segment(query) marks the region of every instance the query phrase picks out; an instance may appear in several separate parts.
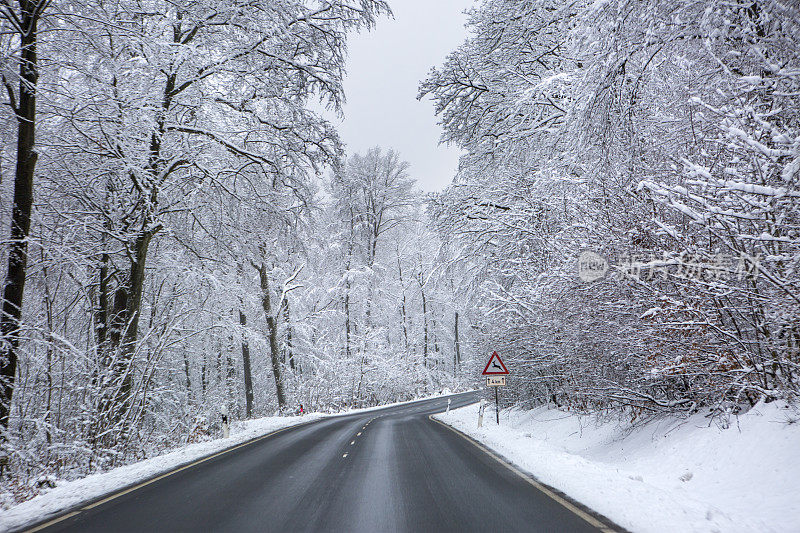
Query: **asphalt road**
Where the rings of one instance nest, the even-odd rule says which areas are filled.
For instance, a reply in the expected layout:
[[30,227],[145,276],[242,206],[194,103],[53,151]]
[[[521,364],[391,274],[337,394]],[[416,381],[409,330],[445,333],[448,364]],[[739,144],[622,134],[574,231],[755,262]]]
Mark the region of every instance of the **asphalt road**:
[[[447,399],[435,399],[363,413],[329,418],[280,433],[173,474],[74,515],[44,529],[49,532],[214,532],[288,532],[311,531],[374,532],[412,531],[429,532],[459,531],[593,532],[613,530],[600,528],[596,519],[540,488],[449,428],[428,418],[429,414],[444,411]],[[478,396],[474,393],[451,396],[453,408],[475,402]]]

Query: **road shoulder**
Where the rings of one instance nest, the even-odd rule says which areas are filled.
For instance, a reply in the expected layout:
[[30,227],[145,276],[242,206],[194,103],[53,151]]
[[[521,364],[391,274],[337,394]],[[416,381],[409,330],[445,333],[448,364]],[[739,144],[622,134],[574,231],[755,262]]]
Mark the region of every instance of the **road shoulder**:
[[[427,417],[432,421],[441,425],[463,438],[534,487],[539,491],[588,523],[603,533],[627,533],[626,530],[615,524],[605,516],[603,516],[557,489],[541,482],[528,472],[519,468],[510,460],[502,455],[497,451],[486,446],[483,443],[445,421],[448,417],[443,413]],[[469,409],[469,406],[462,409]]]
[[[663,419],[644,426],[630,427],[622,422],[597,419],[543,407],[532,410],[511,410],[501,413],[501,424],[497,426],[493,415],[484,419],[483,427],[478,428],[478,407],[472,406],[431,417],[464,434],[538,482],[557,491],[630,531],[661,533],[677,531],[713,532],[786,531],[780,524],[788,524],[799,506],[785,499],[780,509],[758,506],[757,489],[745,481],[756,474],[746,472],[747,461],[737,457],[749,449],[752,456],[752,439],[767,431],[781,432],[785,450],[775,449],[779,459],[791,451],[793,428],[775,423],[776,413],[763,412],[741,423],[753,423],[756,431],[710,428],[707,418],[687,420]],[[730,457],[724,472],[705,467],[705,456]],[[747,496],[748,505],[730,503],[726,491],[732,495]],[[773,467],[774,473],[761,473],[778,482],[783,474]]]

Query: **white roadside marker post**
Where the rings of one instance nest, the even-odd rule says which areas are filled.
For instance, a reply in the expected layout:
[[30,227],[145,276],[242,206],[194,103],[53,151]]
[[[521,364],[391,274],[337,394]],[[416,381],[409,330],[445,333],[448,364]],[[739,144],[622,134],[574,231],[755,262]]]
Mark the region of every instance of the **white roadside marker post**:
[[481,399],[479,405],[478,428],[482,427],[483,421],[484,411],[486,404],[486,403],[485,399]]
[[447,408],[446,413],[449,413],[451,403],[451,399],[449,398],[448,397],[447,404]]
[[228,410],[226,405],[221,405],[220,412],[222,420],[222,426],[223,438],[229,438],[230,432]]

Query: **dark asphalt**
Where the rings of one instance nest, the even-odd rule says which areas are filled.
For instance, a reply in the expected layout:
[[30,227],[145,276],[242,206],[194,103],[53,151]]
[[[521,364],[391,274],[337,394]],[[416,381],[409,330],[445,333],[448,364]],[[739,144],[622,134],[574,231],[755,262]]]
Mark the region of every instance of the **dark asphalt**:
[[[444,411],[447,399],[435,399],[363,413],[330,418],[279,433],[176,473],[52,525],[44,531],[95,532],[269,532],[326,531],[359,532],[418,531],[422,532],[467,531],[585,532],[599,530],[456,433],[427,418],[429,414]],[[452,396],[453,408],[475,402],[478,397],[475,392]]]

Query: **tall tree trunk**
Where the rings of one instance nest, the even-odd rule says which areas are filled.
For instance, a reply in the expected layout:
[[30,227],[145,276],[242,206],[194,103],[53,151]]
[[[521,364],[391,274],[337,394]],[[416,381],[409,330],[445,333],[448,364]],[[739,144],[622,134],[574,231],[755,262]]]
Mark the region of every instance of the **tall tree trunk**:
[[460,351],[459,328],[459,314],[456,310],[454,320],[454,333],[455,345],[453,374],[455,378],[457,375],[458,366],[460,365],[461,358]]
[[48,270],[43,249],[40,249],[42,265],[42,274],[44,286],[45,308],[46,324],[47,332],[45,340],[46,344],[46,369],[45,374],[47,390],[46,399],[45,420],[46,424],[45,428],[46,440],[49,445],[52,441],[51,429],[53,384],[52,373],[52,359],[55,340],[53,336],[53,299],[50,293],[48,275]]
[[427,302],[425,293],[424,288],[421,288],[421,293],[423,313],[424,339],[423,356],[423,366],[427,369],[428,343],[428,329],[427,306]]
[[287,298],[284,303],[284,318],[286,326],[286,355],[289,363],[290,369],[294,371],[296,368],[293,350],[293,345],[292,330],[290,318],[290,306],[289,301]]
[[246,316],[240,308],[239,313],[239,322],[242,328],[242,334],[241,345],[243,365],[243,373],[245,389],[246,409],[246,418],[251,419],[253,412],[253,404],[254,396],[252,380],[250,352],[245,329],[246,325]]
[[286,400],[281,372],[279,357],[279,350],[277,324],[277,319],[272,309],[268,275],[265,264],[263,262],[257,267],[258,269],[262,293],[262,305],[265,315],[268,327],[271,363],[276,386],[276,392],[279,409],[283,410],[286,405]]
[[19,0],[20,12],[18,17],[21,58],[19,70],[19,100],[17,104],[11,83],[2,77],[18,122],[17,145],[17,155],[12,214],[10,231],[7,275],[3,291],[2,314],[0,318],[0,333],[2,340],[0,355],[0,443],[4,440],[9,421],[17,367],[24,288],[27,268],[27,242],[30,231],[31,211],[33,196],[33,183],[37,154],[35,150],[36,112],[36,93],[38,80],[37,33],[38,22],[47,0]]
[[192,390],[191,382],[190,365],[189,358],[186,350],[182,350],[183,358],[185,376],[187,395],[187,399],[190,405],[193,403]]
[[[103,232],[100,237],[100,243],[103,250],[99,257],[100,262],[98,286],[99,290],[96,304],[95,321],[96,349],[100,359],[100,363],[103,368],[108,367],[110,357],[108,341],[111,313],[109,300],[110,290],[109,282],[111,274],[109,270],[110,256],[106,249],[107,234]],[[114,192],[113,180],[107,178],[105,196],[105,203],[108,207]],[[107,230],[111,231],[111,223],[107,221],[104,226]]]
[[409,347],[407,319],[406,302],[406,298],[402,267],[400,259],[399,250],[398,251],[398,267],[399,279],[401,286],[402,295],[401,304],[402,327],[406,353],[408,355]]
[[351,332],[352,328],[351,321],[350,298],[351,286],[350,269],[352,264],[354,241],[354,233],[355,229],[354,222],[354,215],[352,206],[350,206],[350,236],[348,244],[348,255],[345,272],[345,296],[344,301],[345,323],[345,355],[348,361],[351,355]]
[[431,313],[431,332],[433,343],[434,352],[437,354],[436,359],[436,363],[437,367],[440,364],[438,355],[440,351],[440,347],[438,341],[437,329],[437,325],[435,311],[435,307],[432,306]]
[[139,323],[147,254],[150,242],[158,229],[143,229],[135,239],[133,252],[134,260],[131,265],[129,280],[129,288],[126,311],[127,325],[122,341],[123,352],[128,358],[132,357],[138,336],[138,327]]
[[[225,362],[226,371],[225,378],[225,387],[226,395],[228,399],[226,403],[229,403],[234,397],[234,383],[236,377],[232,354],[233,341],[231,338],[231,343],[226,351]],[[240,413],[237,406],[237,415]],[[239,405],[237,401],[236,405]]]
[[207,391],[208,382],[207,369],[207,356],[205,352],[203,354],[203,359],[201,365],[201,397],[203,402],[205,402]]
[[349,360],[351,355],[351,320],[350,297],[351,285],[349,268],[350,270],[350,264],[348,260],[345,275],[346,276],[345,283],[344,311],[345,315],[345,355],[347,360]]
[[[114,305],[108,336],[108,350],[111,360],[108,371],[110,372],[102,406],[105,418],[112,425],[122,421],[130,407],[131,393],[133,388],[134,358],[137,341],[147,254],[151,239],[158,229],[143,229],[137,236],[133,244],[130,270],[124,282],[120,283],[115,292]],[[119,431],[124,434],[126,428],[120,426]]]
[[224,384],[223,363],[223,349],[221,341],[218,346],[217,357],[216,361],[217,377],[217,382],[218,386]]
[[[161,226],[155,220],[155,208],[158,198],[159,187],[154,178],[163,172],[170,173],[175,167],[166,169],[161,151],[163,138],[166,132],[166,115],[171,106],[177,74],[173,71],[166,78],[160,110],[156,122],[156,128],[150,136],[148,170],[153,182],[149,191],[140,188],[144,207],[142,214],[141,225],[128,249],[131,260],[130,270],[123,283],[120,283],[115,292],[114,310],[109,333],[108,353],[113,355],[111,378],[108,383],[112,391],[104,391],[104,395],[111,398],[106,407],[110,412],[110,420],[115,423],[121,421],[131,406],[130,396],[133,388],[134,358],[137,340],[147,256],[150,242]],[[121,428],[124,434],[126,428]]]
[[108,336],[109,304],[108,298],[109,292],[108,282],[109,280],[109,254],[103,253],[100,258],[99,281],[99,287],[96,306],[95,321],[95,328],[97,351],[104,366],[108,364],[108,351],[107,340]]

